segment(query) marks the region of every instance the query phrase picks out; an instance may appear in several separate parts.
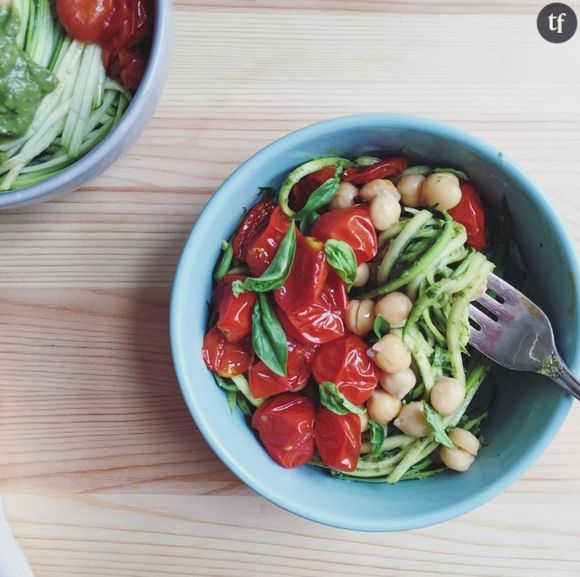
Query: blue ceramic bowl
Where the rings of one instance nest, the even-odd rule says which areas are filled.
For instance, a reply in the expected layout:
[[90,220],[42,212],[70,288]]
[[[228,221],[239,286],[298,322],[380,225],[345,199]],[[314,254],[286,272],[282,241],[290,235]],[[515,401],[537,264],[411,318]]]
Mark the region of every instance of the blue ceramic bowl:
[[204,365],[200,352],[206,321],[206,303],[210,297],[211,273],[217,259],[221,240],[229,237],[243,207],[255,203],[258,186],[279,185],[284,175],[297,165],[315,157],[333,154],[350,157],[381,151],[385,153],[402,152],[416,161],[464,169],[481,189],[490,208],[506,195],[515,219],[515,231],[543,299],[542,304],[552,319],[561,353],[573,369],[578,367],[579,349],[578,272],[574,253],[560,220],[537,187],[513,162],[485,142],[453,127],[422,118],[385,114],[375,114],[332,119],[294,132],[257,153],[230,176],[212,198],[195,225],[182,254],[174,284],[171,307],[171,341],[176,370],[185,400],[202,434],[223,462],[243,481],[266,498],[292,512],[332,526],[358,530],[381,531],[404,530],[439,523],[469,511],[497,495],[527,470],[545,449],[564,420],[572,399],[549,381],[536,375],[496,372],[497,390],[483,431],[490,444],[482,449],[472,468],[465,474],[448,473],[420,481],[402,482],[394,486],[337,480],[310,465],[289,471],[278,466],[270,459],[238,411],[231,414],[223,394]]
[[70,192],[90,181],[103,172],[110,166],[127,150],[140,134],[150,119],[161,96],[168,70],[172,39],[172,6],[170,0],[154,0],[155,16],[152,47],[145,75],[131,103],[120,122],[110,134],[92,150],[76,162],[55,175],[35,185],[5,193],[0,193],[0,210],[45,201],[62,194]]

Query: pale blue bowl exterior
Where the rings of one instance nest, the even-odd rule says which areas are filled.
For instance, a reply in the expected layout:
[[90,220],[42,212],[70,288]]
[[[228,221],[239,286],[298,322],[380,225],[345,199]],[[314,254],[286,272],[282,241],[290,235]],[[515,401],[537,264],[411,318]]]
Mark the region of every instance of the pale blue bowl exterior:
[[220,241],[229,237],[243,207],[255,203],[258,186],[277,185],[284,174],[299,164],[314,157],[338,153],[351,158],[364,153],[401,151],[417,160],[422,159],[436,165],[459,167],[466,171],[492,204],[506,194],[515,217],[515,229],[547,311],[553,321],[561,353],[573,369],[578,367],[579,353],[577,340],[580,325],[577,282],[578,276],[575,254],[559,219],[534,183],[510,160],[482,140],[453,127],[418,117],[383,114],[371,114],[333,119],[296,131],[260,151],[234,172],[214,195],[196,223],[184,249],[175,278],[171,306],[171,339],[175,367],[185,400],[202,434],[222,461],[243,481],[269,500],[301,516],[336,527],[372,531],[406,530],[442,522],[467,512],[494,497],[524,473],[543,452],[563,422],[571,404],[571,398],[548,380],[527,374],[498,373],[499,385],[484,432],[490,445],[483,448],[471,469],[465,474],[445,474],[422,481],[403,482],[393,486],[338,481],[310,466],[287,471],[272,462],[238,412],[231,414],[223,394],[204,365],[200,352],[206,320],[206,303],[210,297],[211,273],[218,256]]
[[172,4],[170,0],[155,0],[155,17],[153,42],[146,73],[129,107],[118,125],[104,140],[85,156],[56,175],[32,186],[0,194],[0,210],[47,201],[57,196],[73,191],[98,176],[116,161],[131,145],[141,133],[149,121],[161,96],[167,75],[172,44]]

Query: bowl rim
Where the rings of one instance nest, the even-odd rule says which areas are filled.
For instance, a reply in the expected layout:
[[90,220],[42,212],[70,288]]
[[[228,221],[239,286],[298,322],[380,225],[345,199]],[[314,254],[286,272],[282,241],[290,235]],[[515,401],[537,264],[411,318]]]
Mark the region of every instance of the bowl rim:
[[[291,149],[306,139],[317,136],[328,131],[346,130],[363,126],[381,128],[387,126],[426,132],[454,141],[494,163],[528,193],[544,213],[563,252],[573,278],[578,279],[578,264],[569,236],[556,212],[535,183],[505,154],[483,140],[457,127],[423,117],[379,112],[375,113],[337,117],[312,124],[283,136],[254,154],[232,173],[217,190],[201,212],[186,241],[178,264],[171,294],[170,315],[170,332],[172,355],[179,384],[189,410],[198,428],[214,452],[230,470],[248,486],[276,505],[305,518],[337,528],[365,531],[397,531],[419,528],[443,522],[471,511],[499,494],[520,477],[539,457],[547,447],[564,421],[572,403],[572,396],[563,393],[555,410],[526,453],[504,474],[462,502],[445,505],[435,512],[414,514],[403,518],[370,520],[366,518],[346,517],[337,512],[320,510],[297,503],[291,497],[276,490],[228,452],[199,408],[192,384],[195,375],[188,375],[185,370],[185,357],[191,353],[178,338],[180,320],[178,304],[181,288],[186,283],[184,263],[197,244],[204,242],[198,222],[211,213],[221,191],[234,187],[237,179],[253,173],[255,164],[274,157],[280,152]],[[580,348],[576,342],[569,363],[572,369],[579,367]],[[576,305],[571,322],[577,329],[580,325],[580,309]],[[577,298],[580,294],[577,281],[575,287]]]
[[58,173],[33,185],[0,193],[0,209],[7,208],[15,208],[20,205],[53,197],[56,193],[67,191],[69,183],[81,178],[93,167],[103,165],[102,171],[113,163],[106,162],[107,156],[131,135],[132,129],[139,119],[144,105],[155,92],[160,77],[163,85],[167,72],[165,52],[171,41],[171,20],[172,2],[163,0],[155,0],[155,6],[153,39],[148,62],[144,76],[135,94],[117,126],[99,143],[86,154]]

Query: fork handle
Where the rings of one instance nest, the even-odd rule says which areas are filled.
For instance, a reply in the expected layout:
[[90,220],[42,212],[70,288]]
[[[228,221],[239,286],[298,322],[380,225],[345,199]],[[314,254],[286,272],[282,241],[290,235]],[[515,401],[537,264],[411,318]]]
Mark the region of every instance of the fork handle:
[[549,375],[555,382],[571,394],[578,400],[580,400],[580,382],[573,374],[561,358],[559,358],[559,365],[557,369],[553,374]]

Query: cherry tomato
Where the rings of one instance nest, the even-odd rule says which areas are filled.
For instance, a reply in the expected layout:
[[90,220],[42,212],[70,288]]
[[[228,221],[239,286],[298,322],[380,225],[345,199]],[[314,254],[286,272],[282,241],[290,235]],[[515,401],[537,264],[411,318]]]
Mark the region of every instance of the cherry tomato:
[[485,222],[485,212],[483,204],[479,195],[475,188],[471,184],[465,183],[460,186],[462,193],[462,197],[460,203],[448,211],[450,216],[456,221],[464,225],[467,232],[467,243],[477,250],[481,251],[486,245]]
[[298,233],[296,251],[294,260],[289,277],[281,288],[274,292],[275,300],[282,309],[288,312],[294,312],[302,310],[311,304],[320,296],[329,272],[329,265],[327,264],[324,244],[313,237],[304,236]]
[[321,408],[317,414],[314,428],[315,442],[322,461],[330,467],[344,471],[353,471],[357,466],[361,448],[361,422],[358,415],[351,413],[344,415],[339,415],[325,408]]
[[117,54],[120,50],[134,47],[146,40],[151,35],[152,25],[152,20],[150,16],[152,11],[149,0],[114,0],[114,12],[107,27],[100,39],[102,46],[109,51],[111,55]]
[[146,60],[141,50],[134,48],[126,50],[124,49],[118,52],[118,60],[120,67],[119,78],[124,87],[130,90],[136,90],[140,84],[146,69]]
[[246,262],[246,253],[248,248],[262,232],[268,224],[270,217],[277,206],[275,202],[268,200],[262,200],[252,207],[244,218],[233,239],[233,249],[235,258],[242,262]]
[[298,343],[288,338],[288,357],[286,370],[287,376],[283,377],[278,375],[269,369],[261,360],[250,367],[248,375],[250,388],[254,397],[259,398],[270,397],[287,391],[296,392],[300,390],[306,385],[311,373],[310,364],[315,352],[315,348]]
[[281,448],[280,446],[269,443],[266,441],[261,441],[267,452],[274,461],[285,468],[294,468],[307,463],[314,457],[314,446],[313,437],[309,436],[301,443],[289,449]]
[[253,360],[253,350],[250,340],[246,339],[237,343],[231,343],[226,340],[222,332],[214,325],[205,336],[202,349],[202,356],[207,367],[222,377],[227,378],[242,374],[247,371]]
[[343,316],[348,305],[346,286],[334,271],[330,271],[325,285],[319,297],[311,304],[302,310],[292,313],[287,313],[278,307],[278,317],[287,335],[304,344],[316,345],[337,339],[344,334]]
[[216,291],[216,299],[218,307],[218,316],[217,327],[224,335],[227,341],[235,343],[246,337],[250,334],[252,325],[252,311],[257,298],[257,294],[252,292],[245,292],[236,297],[234,295],[231,287],[234,280],[244,280],[245,277],[241,275],[226,275],[218,284]]
[[282,239],[290,226],[290,219],[284,214],[278,205],[272,213],[266,227],[255,239],[248,247],[246,254],[246,261],[253,276],[260,276],[266,269],[272,260]]
[[362,204],[348,208],[333,210],[322,215],[314,224],[311,230],[313,236],[323,241],[334,239],[343,241],[350,245],[356,254],[358,264],[369,261],[376,256],[378,248],[377,236],[369,215],[369,210],[366,205]]
[[315,190],[328,180],[334,177],[336,170],[336,166],[329,166],[306,176],[293,186],[290,195],[290,205],[293,210],[299,210],[303,208],[311,194]]
[[114,9],[111,17],[99,40],[103,48],[103,62],[106,66],[109,77],[121,81],[126,88],[132,90],[136,89],[140,83],[145,71],[150,41],[152,34],[152,9],[151,0],[114,0]]
[[252,427],[257,430],[261,441],[272,458],[281,465],[285,467],[295,467],[305,463],[312,458],[314,450],[314,442],[313,433],[315,410],[313,402],[305,396],[292,393],[283,393],[263,403],[255,412],[252,418]]
[[312,371],[317,384],[327,381],[334,383],[342,394],[352,403],[359,405],[367,401],[377,386],[379,378],[379,370],[367,354],[368,345],[361,337],[347,332],[343,337],[321,346],[316,353],[312,362]]
[[69,35],[80,42],[89,43],[97,43],[113,17],[114,11],[114,0],[56,0],[56,7],[57,14],[61,23]]
[[361,185],[376,179],[382,179],[399,174],[407,168],[407,158],[399,156],[394,156],[374,164],[368,167],[353,167],[345,169],[341,179],[345,182]]

